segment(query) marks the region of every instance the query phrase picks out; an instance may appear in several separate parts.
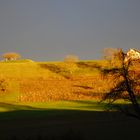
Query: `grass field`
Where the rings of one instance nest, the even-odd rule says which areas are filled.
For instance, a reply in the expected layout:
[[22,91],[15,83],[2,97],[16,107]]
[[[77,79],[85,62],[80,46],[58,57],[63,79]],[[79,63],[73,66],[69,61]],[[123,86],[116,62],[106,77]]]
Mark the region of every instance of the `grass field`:
[[[52,100],[80,100],[78,99],[89,100],[95,98],[96,98],[98,93],[103,90],[102,86],[104,81],[100,78],[101,76],[98,68],[99,66],[103,66],[104,62],[96,61],[81,61],[76,63],[54,62],[32,62],[25,60],[27,61],[7,62],[1,62],[0,65],[1,69],[0,70],[0,78],[2,78],[7,86],[6,88],[11,91],[9,92],[5,96],[1,96],[6,99],[10,98],[6,96],[9,96],[11,92],[13,97],[13,92],[18,94],[16,94],[18,98],[15,100],[22,102],[44,102]],[[92,93],[95,92],[94,94]]]
[[[104,110],[105,103],[98,104],[104,92],[108,91],[111,87],[113,82],[111,76],[105,77],[100,73],[100,69],[104,67],[108,67],[108,63],[105,61],[80,61],[75,63],[55,62],[35,62],[28,60],[19,60],[21,61],[5,62],[0,62],[0,124],[0,140],[6,139],[11,140],[20,139],[24,140],[25,139],[30,140],[28,139],[42,140],[46,139],[53,140],[67,140],[79,139],[82,140],[91,140],[108,139],[112,140],[123,139],[135,139],[140,136],[138,131],[140,124],[138,120],[130,118],[118,112],[114,111],[108,112]],[[127,102],[120,101],[119,103],[123,104]]]

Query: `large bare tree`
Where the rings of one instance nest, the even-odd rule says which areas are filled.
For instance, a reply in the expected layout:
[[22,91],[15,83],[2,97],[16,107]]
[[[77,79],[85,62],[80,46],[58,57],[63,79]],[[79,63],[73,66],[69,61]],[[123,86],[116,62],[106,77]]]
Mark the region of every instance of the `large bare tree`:
[[[103,96],[102,101],[108,101],[108,106],[112,106],[115,101],[119,99],[123,99],[131,103],[132,107],[132,108],[128,105],[124,107],[125,106],[117,106],[117,108],[126,114],[133,117],[140,119],[140,107],[138,101],[139,96],[140,92],[139,87],[140,89],[140,76],[138,72],[137,72],[134,64],[137,64],[131,59],[126,62],[124,61],[126,56],[125,55],[121,49],[118,53],[119,61],[120,65],[117,67],[110,68],[108,69],[102,69],[102,73],[106,75],[109,74],[111,74],[114,78],[114,85],[110,91]],[[133,64],[133,69],[132,67]]]

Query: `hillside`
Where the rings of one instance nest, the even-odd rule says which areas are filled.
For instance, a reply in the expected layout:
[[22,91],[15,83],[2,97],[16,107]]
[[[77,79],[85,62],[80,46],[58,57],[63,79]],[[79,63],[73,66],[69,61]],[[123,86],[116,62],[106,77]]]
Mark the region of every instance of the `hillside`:
[[98,60],[80,61],[75,63],[57,62],[36,62],[24,60],[25,61],[2,62],[0,64],[0,69],[1,87],[6,89],[5,92],[1,91],[0,100],[15,100],[18,102],[44,102],[54,100],[82,100],[99,99],[105,91],[108,91],[111,87],[113,82],[111,77],[104,77],[100,72],[103,67],[109,68],[107,61],[103,60]]
[[[14,62],[1,62],[0,65],[0,118],[1,127],[0,128],[1,132],[0,139],[18,139],[38,139],[42,140],[46,138],[55,139],[59,140],[64,136],[64,140],[70,138],[75,139],[82,139],[85,135],[85,139],[95,138],[97,134],[99,139],[104,139],[104,137],[112,139],[112,137],[116,132],[116,128],[119,135],[115,139],[120,139],[120,135],[124,139],[130,134],[129,138],[131,139],[137,137],[139,133],[137,131],[139,126],[139,122],[134,119],[129,118],[120,113],[115,111],[111,111],[107,112],[104,110],[107,103],[98,104],[99,99],[101,99],[102,95],[112,87],[113,82],[112,75],[104,76],[100,73],[103,68],[111,69],[112,68],[107,61],[80,61],[75,63],[55,62],[42,62],[16,61]],[[139,63],[131,66],[131,71],[139,72]],[[126,105],[126,101],[120,101],[116,103]]]

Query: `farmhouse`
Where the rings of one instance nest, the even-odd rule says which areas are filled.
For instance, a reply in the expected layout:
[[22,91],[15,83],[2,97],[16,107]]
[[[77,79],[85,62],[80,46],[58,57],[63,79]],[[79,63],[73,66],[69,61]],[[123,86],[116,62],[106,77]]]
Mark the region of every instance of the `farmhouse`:
[[123,61],[128,62],[130,60],[140,60],[140,51],[139,51],[135,49],[130,49],[126,54],[125,60]]

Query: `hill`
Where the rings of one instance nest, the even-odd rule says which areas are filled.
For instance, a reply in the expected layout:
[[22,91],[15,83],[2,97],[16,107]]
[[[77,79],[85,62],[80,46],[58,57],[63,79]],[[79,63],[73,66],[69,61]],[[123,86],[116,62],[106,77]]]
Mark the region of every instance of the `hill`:
[[[58,62],[33,62],[29,60],[19,60],[21,61],[0,62],[0,77],[2,88],[4,87],[6,91],[1,91],[0,99],[10,100],[14,100],[22,102],[42,102],[58,100],[83,100],[98,99],[102,97],[102,94],[110,89],[113,83],[112,78],[109,76],[104,77],[101,73],[101,69],[105,67],[110,69],[108,62],[104,60],[95,60],[79,61],[74,63]],[[14,99],[13,95],[16,95]]]

